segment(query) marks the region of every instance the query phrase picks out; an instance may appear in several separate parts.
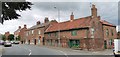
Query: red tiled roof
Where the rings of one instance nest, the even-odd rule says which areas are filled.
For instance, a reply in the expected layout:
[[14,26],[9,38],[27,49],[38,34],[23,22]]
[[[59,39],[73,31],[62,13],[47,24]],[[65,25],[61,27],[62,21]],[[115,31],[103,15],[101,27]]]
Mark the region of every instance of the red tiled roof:
[[49,32],[61,30],[66,30],[78,28],[84,28],[89,27],[89,23],[91,19],[88,17],[84,17],[86,18],[80,18],[72,20],[74,21],[69,21],[57,23],[51,24],[46,31],[47,32]]
[[116,26],[104,20],[100,20],[101,23],[105,25],[114,26]]

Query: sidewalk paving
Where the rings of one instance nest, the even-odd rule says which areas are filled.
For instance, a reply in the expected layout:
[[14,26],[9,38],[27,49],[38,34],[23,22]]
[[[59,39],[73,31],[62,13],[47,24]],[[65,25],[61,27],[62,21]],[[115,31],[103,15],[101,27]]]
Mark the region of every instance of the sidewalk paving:
[[100,51],[93,51],[81,50],[76,50],[69,48],[56,47],[48,46],[43,46],[46,47],[59,50],[67,54],[68,55],[113,55],[113,50],[112,49],[108,49]]
[[3,46],[0,46],[0,57],[2,56],[3,48]]

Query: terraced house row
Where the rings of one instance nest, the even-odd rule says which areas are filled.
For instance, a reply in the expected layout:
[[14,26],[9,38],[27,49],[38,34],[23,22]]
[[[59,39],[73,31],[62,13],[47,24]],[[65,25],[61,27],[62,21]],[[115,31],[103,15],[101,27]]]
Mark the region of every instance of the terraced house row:
[[[58,47],[73,48],[78,48],[86,50],[100,50],[112,48],[112,45],[113,39],[117,38],[116,26],[106,21],[101,19],[100,16],[97,15],[97,9],[94,4],[93,6],[92,4],[91,12],[91,16],[84,17],[75,19],[74,16],[73,12],[71,13],[70,18],[68,21],[60,22],[58,22],[55,20],[48,21],[50,20],[46,17],[43,24],[39,20],[35,25],[31,27],[26,30],[25,29],[25,34],[26,36],[20,38],[24,38],[24,41],[26,41],[28,45],[29,44],[41,45],[54,46]],[[23,41],[22,39],[21,41]]]

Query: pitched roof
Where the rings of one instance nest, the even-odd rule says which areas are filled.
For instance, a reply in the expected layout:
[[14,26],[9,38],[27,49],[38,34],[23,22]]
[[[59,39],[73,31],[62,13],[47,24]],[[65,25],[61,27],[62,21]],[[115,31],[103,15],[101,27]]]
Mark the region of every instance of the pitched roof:
[[104,25],[113,26],[117,27],[116,26],[104,20],[100,20],[100,22]]
[[18,29],[14,32],[19,32],[22,28]]
[[31,30],[37,28],[45,26],[49,24],[49,22],[47,23],[43,23],[39,25],[35,25],[27,29],[27,30]]
[[75,19],[71,21],[71,20],[64,22],[56,23],[52,24],[47,28],[46,32],[51,32],[61,30],[66,30],[78,28],[85,28],[90,26],[89,21],[90,23],[91,18],[89,18],[90,16],[87,17]]

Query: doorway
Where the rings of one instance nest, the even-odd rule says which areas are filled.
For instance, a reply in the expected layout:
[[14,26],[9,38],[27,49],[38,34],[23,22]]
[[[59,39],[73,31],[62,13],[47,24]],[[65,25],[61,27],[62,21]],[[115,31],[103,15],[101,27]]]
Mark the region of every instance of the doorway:
[[36,39],[34,39],[34,43],[36,46]]
[[107,42],[108,41],[104,40],[104,49],[107,49]]
[[74,47],[75,48],[79,48],[80,44],[80,40],[72,39],[70,40],[69,41],[68,45],[70,48]]

